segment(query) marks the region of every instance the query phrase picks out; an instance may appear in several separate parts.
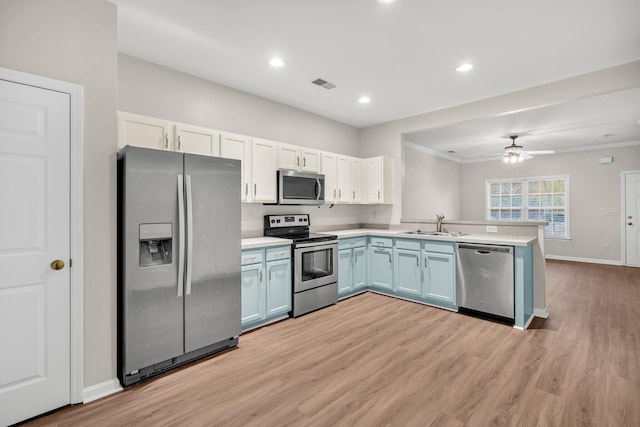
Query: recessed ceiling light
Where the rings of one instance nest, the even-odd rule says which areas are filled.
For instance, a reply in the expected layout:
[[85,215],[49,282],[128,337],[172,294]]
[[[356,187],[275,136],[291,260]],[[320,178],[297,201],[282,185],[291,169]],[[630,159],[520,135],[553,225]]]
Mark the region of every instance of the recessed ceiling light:
[[461,72],[467,72],[474,68],[473,64],[469,63],[465,63],[463,64],[462,64],[456,68],[456,71]]
[[358,102],[362,104],[366,104],[370,103],[370,98],[366,96],[364,96],[360,98],[359,97]]
[[284,66],[285,64],[285,63],[281,58],[275,57],[269,61],[269,65],[275,68],[279,68]]
[[379,3],[384,4],[389,4],[394,2],[396,0],[378,0]]

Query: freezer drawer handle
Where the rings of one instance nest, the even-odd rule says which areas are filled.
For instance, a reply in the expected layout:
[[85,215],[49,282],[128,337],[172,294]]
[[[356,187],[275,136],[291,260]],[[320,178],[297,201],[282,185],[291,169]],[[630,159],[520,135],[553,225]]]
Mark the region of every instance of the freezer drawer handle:
[[178,195],[178,208],[179,240],[179,248],[177,284],[177,297],[183,297],[184,277],[184,267],[185,245],[185,224],[184,201],[184,184],[183,175],[178,175],[177,185]]
[[192,277],[193,251],[193,219],[192,198],[191,179],[191,175],[186,175],[186,215],[187,219],[186,223],[187,227],[187,245],[186,268],[186,295],[191,295]]

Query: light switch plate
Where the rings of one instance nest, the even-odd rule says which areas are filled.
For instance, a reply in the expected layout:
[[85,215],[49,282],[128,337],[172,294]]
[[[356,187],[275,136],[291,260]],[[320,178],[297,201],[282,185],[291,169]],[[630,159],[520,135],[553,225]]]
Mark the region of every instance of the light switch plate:
[[487,225],[486,228],[486,232],[496,232],[498,231],[497,226]]

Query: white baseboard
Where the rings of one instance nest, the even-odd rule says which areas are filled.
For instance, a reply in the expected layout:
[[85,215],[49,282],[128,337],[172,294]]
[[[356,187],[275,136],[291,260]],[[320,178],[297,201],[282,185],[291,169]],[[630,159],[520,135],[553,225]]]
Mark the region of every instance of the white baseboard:
[[545,319],[549,317],[549,313],[546,308],[540,309],[542,308],[534,308],[533,315],[534,316],[539,318],[543,318]]
[[83,391],[83,403],[88,403],[90,402],[120,391],[122,390],[122,388],[118,380],[119,379],[112,379],[84,388]]
[[556,255],[545,255],[545,259],[555,260],[568,261],[599,264],[614,265],[619,266],[623,265],[622,261],[614,260],[596,259],[576,257],[572,257]]

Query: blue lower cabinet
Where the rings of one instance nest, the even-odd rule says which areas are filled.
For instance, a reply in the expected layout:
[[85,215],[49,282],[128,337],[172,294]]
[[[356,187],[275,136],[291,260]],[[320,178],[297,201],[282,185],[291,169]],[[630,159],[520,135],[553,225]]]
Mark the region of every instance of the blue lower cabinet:
[[352,249],[342,249],[338,251],[338,294],[341,295],[347,294],[353,291],[352,268]]
[[370,284],[373,288],[377,288],[383,290],[393,290],[393,249],[391,248],[376,246],[370,246],[369,251],[370,275]]
[[241,320],[243,331],[269,322],[287,316],[291,308],[292,291],[291,268],[291,246],[281,246],[258,249],[242,250],[242,280],[241,305],[242,309]]
[[291,263],[289,258],[284,260],[267,262],[266,267],[266,316],[270,317],[287,314],[291,309],[292,290],[291,273]]
[[423,297],[432,299],[455,305],[456,301],[455,290],[456,290],[455,279],[455,263],[453,254],[423,251],[423,262],[424,290]]
[[395,277],[394,279],[395,291],[412,295],[421,296],[421,252],[417,251],[401,249],[395,249]]
[[366,289],[367,285],[366,278],[366,238],[362,237],[358,238],[348,238],[339,240],[338,260],[338,293],[339,297],[343,297],[351,295]]

